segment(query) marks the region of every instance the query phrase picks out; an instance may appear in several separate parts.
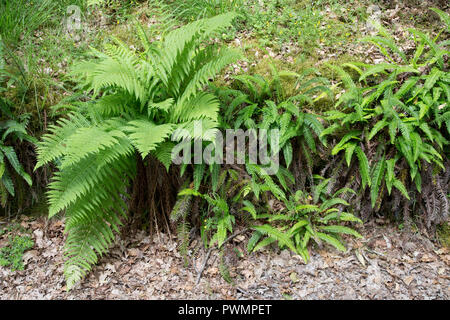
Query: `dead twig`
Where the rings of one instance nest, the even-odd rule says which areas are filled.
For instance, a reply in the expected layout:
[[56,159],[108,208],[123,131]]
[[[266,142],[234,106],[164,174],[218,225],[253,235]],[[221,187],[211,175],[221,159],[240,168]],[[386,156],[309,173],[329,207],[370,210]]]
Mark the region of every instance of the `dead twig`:
[[208,251],[202,266],[198,273],[196,283],[196,285],[198,285],[200,281],[202,274],[205,268],[210,255],[213,249],[214,248],[210,248]]
[[386,255],[377,251],[366,248],[363,249],[367,251],[370,253],[375,254],[384,258],[386,258]]
[[240,287],[239,286],[237,287],[236,288],[237,291],[242,293],[243,294],[248,295],[246,296],[250,296],[250,294],[246,291]]

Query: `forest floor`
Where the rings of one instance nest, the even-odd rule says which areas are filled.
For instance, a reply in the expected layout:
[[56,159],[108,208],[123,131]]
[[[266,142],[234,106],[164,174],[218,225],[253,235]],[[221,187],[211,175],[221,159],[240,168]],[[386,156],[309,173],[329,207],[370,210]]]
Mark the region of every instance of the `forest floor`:
[[[12,271],[5,267],[0,267],[0,300],[11,299],[441,299],[446,300],[450,298],[450,251],[445,247],[440,248],[417,233],[402,231],[392,224],[383,225],[373,222],[366,224],[362,231],[364,239],[347,239],[347,252],[340,253],[330,247],[316,248],[311,252],[311,261],[306,265],[299,256],[294,256],[287,250],[280,251],[272,248],[248,255],[245,248],[247,237],[245,233],[231,240],[222,254],[213,249],[197,286],[198,271],[202,269],[207,254],[199,240],[194,240],[189,247],[188,267],[179,251],[177,239],[164,234],[156,235],[152,238],[140,232],[124,237],[117,242],[108,255],[103,257],[86,278],[70,291],[66,292],[63,270],[64,222],[42,218],[34,219],[23,216],[17,223],[21,225],[16,232],[27,232],[35,243],[33,248],[23,254],[24,271]],[[0,248],[6,244],[7,233],[0,237]]]

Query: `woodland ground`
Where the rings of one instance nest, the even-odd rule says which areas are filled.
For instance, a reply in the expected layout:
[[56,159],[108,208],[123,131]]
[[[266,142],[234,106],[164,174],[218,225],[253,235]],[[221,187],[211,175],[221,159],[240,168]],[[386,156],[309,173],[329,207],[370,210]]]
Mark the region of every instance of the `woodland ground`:
[[[433,299],[446,300],[450,298],[450,253],[447,247],[440,248],[418,233],[402,231],[390,224],[384,225],[382,220],[366,224],[361,231],[365,239],[348,239],[347,253],[340,253],[328,247],[314,249],[309,264],[304,264],[300,257],[292,255],[288,250],[281,251],[271,248],[248,255],[245,248],[248,237],[245,233],[230,240],[222,258],[215,250],[211,254],[198,285],[196,285],[198,273],[204,263],[206,252],[198,241],[194,239],[189,248],[189,266],[184,265],[184,259],[177,250],[179,242],[165,234],[156,235],[151,239],[143,233],[123,234],[107,257],[103,257],[87,278],[69,292],[65,290],[63,271],[63,225],[61,221],[23,217],[20,224],[22,230],[29,230],[35,243],[34,249],[26,252],[23,258],[25,266],[23,271],[12,271],[0,266],[0,299],[246,299]],[[221,259],[227,264],[230,283],[224,280]],[[4,235],[0,240],[0,248],[7,242]]]
[[[196,281],[207,255],[202,243],[197,239],[190,244],[188,262],[179,252],[176,236],[161,234],[150,237],[142,231],[130,231],[123,233],[108,255],[103,257],[86,278],[69,292],[65,290],[63,270],[64,221],[23,215],[14,220],[18,228],[0,235],[0,249],[8,244],[8,234],[29,234],[35,245],[23,255],[24,271],[13,271],[0,265],[0,299],[313,299],[450,299],[450,253],[448,247],[442,246],[416,230],[400,230],[397,225],[381,219],[371,220],[359,229],[365,239],[347,238],[347,251],[341,254],[328,246],[311,250],[311,261],[307,264],[298,256],[271,247],[252,254],[247,254],[246,245],[250,233],[243,233],[227,243],[223,256],[213,249],[197,286]],[[352,1],[346,6],[325,6],[320,10],[326,18],[316,24],[321,33],[310,33],[311,41],[319,42],[318,48],[313,49],[299,46],[295,41],[270,41],[245,30],[237,32],[229,41],[229,45],[242,48],[248,60],[235,65],[218,81],[226,81],[235,72],[248,72],[269,73],[268,62],[294,70],[313,65],[325,73],[330,72],[321,67],[325,61],[348,61],[381,62],[382,56],[373,48],[353,40],[368,33],[365,22],[361,21],[358,12],[365,12],[369,1]],[[89,14],[75,43],[65,34],[37,31],[32,40],[40,66],[37,75],[52,84],[43,96],[37,96],[43,107],[56,104],[65,96],[67,68],[90,44],[98,48],[109,35],[114,35],[131,45],[134,40],[131,20],[115,14],[104,17],[101,10]],[[425,9],[434,5],[425,1],[381,1],[382,6],[389,2],[380,19],[391,25],[395,37],[403,42],[406,49],[410,40],[405,38],[407,28],[418,25],[433,31],[433,22],[426,19]],[[148,27],[159,24],[159,16],[149,13],[148,4],[140,4],[130,13]],[[332,33],[335,27],[342,24],[346,26],[342,32]],[[0,221],[0,229],[7,226],[6,221]],[[351,10],[352,14],[344,15]]]

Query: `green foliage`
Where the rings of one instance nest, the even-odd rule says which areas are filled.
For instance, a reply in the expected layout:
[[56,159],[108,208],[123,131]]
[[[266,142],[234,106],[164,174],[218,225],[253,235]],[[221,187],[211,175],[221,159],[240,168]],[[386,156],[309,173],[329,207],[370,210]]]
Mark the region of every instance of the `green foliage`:
[[7,224],[4,227],[0,228],[0,236],[1,236],[8,233],[17,232],[24,233],[28,232],[22,225],[17,222],[12,222],[12,221]]
[[28,236],[20,236],[18,235],[14,237],[10,236],[9,238],[8,245],[0,249],[0,266],[10,267],[12,271],[23,270],[24,268],[23,262],[22,258],[25,251],[31,249],[34,245],[34,241]]
[[[219,13],[227,12],[232,10],[239,13],[239,17],[234,24],[235,30],[253,34],[261,46],[277,47],[284,44],[296,43],[303,51],[299,54],[307,53],[313,55],[315,51],[311,50],[320,46],[334,46],[338,47],[348,40],[351,34],[349,27],[352,23],[340,21],[344,19],[355,23],[358,18],[353,9],[344,12],[341,19],[327,17],[323,12],[326,5],[328,9],[332,5],[331,12],[341,13],[341,5],[334,3],[320,3],[316,1],[276,0],[267,1],[253,0],[187,0],[183,1],[163,0],[169,7],[169,12],[179,19],[186,21],[192,21],[201,17],[209,17]],[[234,39],[234,33],[223,36]]]
[[[446,27],[446,31],[449,32],[450,32],[450,15],[447,13],[439,9],[435,8],[430,8],[430,10],[431,10],[438,14],[440,18],[445,25]],[[446,43],[448,44],[448,39]]]
[[137,5],[138,3],[143,1],[141,0],[86,0],[86,6],[95,10],[101,8],[107,12],[107,14],[114,17],[114,21],[120,22],[126,20],[132,11],[133,7]]
[[[363,237],[352,228],[337,223],[342,222],[355,222],[362,223],[362,221],[351,214],[351,213],[339,211],[338,206],[348,206],[347,202],[338,195],[347,192],[355,192],[351,189],[342,189],[338,191],[330,197],[326,194],[326,189],[329,179],[325,179],[314,187],[314,197],[307,195],[300,190],[283,200],[284,208],[279,212],[272,214],[257,214],[255,207],[252,208],[255,220],[264,220],[268,223],[252,226],[255,231],[247,246],[249,251],[256,251],[272,243],[277,242],[280,248],[287,248],[296,253],[302,256],[306,263],[310,259],[308,249],[308,245],[311,239],[320,244],[325,242],[333,246],[339,250],[346,251],[339,234],[346,234],[361,238]],[[243,210],[249,211],[248,207],[244,207]]]
[[[184,129],[194,138],[194,121],[201,121],[204,131],[216,128],[219,103],[213,95],[202,91],[205,84],[226,66],[238,58],[240,54],[215,44],[205,45],[210,38],[230,25],[235,16],[231,13],[191,23],[169,33],[160,42],[150,42],[141,26],[136,26],[144,52],[134,51],[115,38],[115,45],[106,45],[104,53],[93,49],[94,59],[76,64],[71,75],[79,82],[78,88],[92,93],[92,100],[84,103],[77,103],[67,117],[59,119],[56,125],[49,126],[49,133],[45,134],[37,147],[38,160],[36,169],[53,161],[59,166],[49,186],[48,196],[50,217],[65,210],[67,231],[65,276],[68,290],[89,271],[92,264],[96,263],[99,255],[106,253],[121,223],[120,218],[126,216],[126,188],[136,171],[137,154],[143,158],[152,156],[160,160],[168,167],[172,148],[170,141],[172,134],[178,140],[186,138],[185,133],[177,134],[177,129]],[[195,137],[207,141],[209,137]]]
[[8,195],[14,197],[15,193],[14,180],[16,175],[20,178],[24,179],[30,187],[32,184],[32,180],[30,176],[24,169],[17,156],[16,149],[21,142],[25,140],[32,143],[36,140],[27,133],[27,127],[29,120],[29,114],[23,114],[17,118],[14,114],[10,104],[6,99],[0,97],[0,109],[1,113],[0,120],[0,206],[5,207],[8,199]]
[[224,250],[222,249],[219,254],[219,271],[222,277],[227,283],[232,284],[233,284],[233,280],[231,276],[230,271],[225,261],[224,256]]
[[176,16],[186,21],[193,21],[198,19],[207,18],[220,14],[223,14],[232,11],[239,12],[243,8],[244,0],[191,0],[179,1],[167,0],[166,2],[173,8],[172,13]]
[[[241,90],[221,89],[216,88],[217,95],[221,97],[228,105],[224,113],[222,127],[247,130],[268,130],[268,134],[273,130],[278,130],[280,136],[279,141],[275,141],[275,145],[271,146],[272,136],[268,135],[269,154],[274,154],[281,151],[284,157],[286,169],[292,164],[294,144],[299,143],[307,161],[307,166],[311,171],[312,163],[311,153],[317,153],[316,138],[321,136],[324,129],[321,121],[318,115],[302,111],[306,106],[312,106],[317,98],[313,98],[322,94],[332,95],[327,80],[317,75],[316,69],[309,69],[300,74],[288,71],[277,71],[272,65],[272,79],[266,79],[259,75],[239,75],[234,78],[240,85]],[[295,80],[293,84],[294,92],[287,92],[285,80]],[[326,144],[325,139],[321,139],[321,143]]]
[[[190,241],[190,236],[191,226],[188,220],[188,216],[191,210],[192,205],[192,201],[193,195],[188,194],[186,195],[180,195],[177,200],[171,212],[170,217],[170,221],[177,224],[177,233],[180,243],[179,250],[183,257],[185,261],[185,265],[187,266],[189,262],[187,258],[187,252]],[[183,186],[186,187],[186,185]]]
[[60,0],[58,1],[44,0],[24,1],[4,0],[0,2],[0,35],[4,40],[7,46],[13,48],[24,42],[28,42],[33,37],[35,32],[41,28],[50,25],[54,26],[60,24],[62,16],[66,13],[66,10],[69,5],[76,5],[84,9],[85,0]]
[[[253,251],[275,242],[309,259],[308,245],[311,239],[318,243],[328,243],[340,250],[345,250],[341,234],[361,236],[346,224],[361,221],[343,209],[353,196],[357,200],[370,199],[367,205],[379,211],[385,198],[395,198],[392,206],[385,205],[383,209],[397,209],[400,196],[421,210],[420,193],[432,189],[435,194],[425,206],[433,211],[433,215],[449,215],[448,178],[441,173],[448,169],[450,126],[448,58],[448,14],[433,8],[446,24],[435,38],[416,30],[410,30],[417,47],[411,56],[400,48],[386,30],[380,27],[380,34],[363,39],[379,48],[387,62],[375,65],[356,63],[335,67],[346,89],[326,118],[331,123],[327,128],[323,116],[313,113],[316,102],[326,95],[331,96],[329,82],[313,70],[298,73],[273,70],[271,79],[245,74],[234,77],[231,89],[215,88],[214,94],[203,90],[227,65],[238,59],[239,54],[218,44],[216,38],[235,37],[230,28],[250,31],[243,34],[257,35],[260,48],[285,43],[297,62],[312,52],[311,48],[324,46],[325,52],[351,36],[350,25],[363,17],[353,9],[342,12],[339,1],[249,0],[167,0],[170,14],[193,23],[169,32],[180,21],[172,21],[171,28],[155,24],[165,32],[157,35],[137,25],[135,35],[141,40],[136,49],[116,39],[102,51],[91,50],[92,59],[75,65],[71,80],[77,81],[76,95],[83,97],[70,105],[59,104],[58,109],[66,115],[48,126],[49,131],[38,145],[38,168],[52,164],[58,169],[50,183],[48,194],[50,216],[65,212],[67,233],[65,274],[68,290],[88,272],[99,257],[106,253],[127,214],[130,181],[136,181],[138,161],[156,159],[169,171],[174,143],[195,135],[194,122],[199,120],[205,133],[208,129],[272,129],[281,132],[280,144],[269,142],[269,153],[282,152],[281,166],[275,175],[268,175],[265,166],[252,164],[245,158],[242,166],[224,170],[217,164],[181,165],[180,172],[192,174],[192,184],[184,186],[170,218],[177,225],[181,253],[186,254],[192,232],[188,215],[198,197],[205,200],[201,207],[201,235],[207,246],[221,247],[239,220],[251,220],[255,230],[247,248]],[[0,88],[0,199],[3,207],[15,192],[18,180],[31,184],[31,178],[25,171],[17,147],[22,141],[35,142],[29,133],[34,129],[29,101],[34,100],[39,122],[41,116],[38,74],[32,64],[35,53],[31,39],[37,30],[60,19],[70,1],[7,1],[0,2]],[[125,19],[135,1],[98,0],[92,1],[77,0],[76,5],[99,6],[119,21]],[[330,167],[333,175],[327,180],[314,175],[318,171],[327,172]],[[141,17],[144,21],[156,8],[145,6]],[[214,135],[194,136],[209,144]],[[229,279],[227,267],[221,262],[221,273]],[[323,15],[325,4],[335,17]],[[155,1],[150,4],[162,10],[168,8]],[[348,69],[359,74],[359,79],[353,79]],[[232,10],[239,12],[239,20],[232,14],[225,14]],[[47,57],[59,56],[49,50]],[[48,75],[47,80],[52,83],[54,75]],[[297,56],[295,47],[303,48]],[[21,48],[13,48],[21,41]]]
[[[252,6],[248,5],[244,10],[245,22],[254,33],[260,38],[262,43],[266,45],[273,41],[277,43],[284,43],[293,41],[298,42],[301,47],[308,48],[317,44],[326,38],[324,34],[330,31],[328,28],[322,29],[321,25],[324,21],[324,17],[318,8],[311,4],[297,5],[297,1],[289,0],[283,0],[281,1],[250,1]],[[342,27],[336,23],[334,27]]]
[[333,124],[323,132],[323,136],[336,132],[343,132],[343,136],[332,150],[332,155],[343,154],[349,167],[355,155],[359,163],[362,191],[366,186],[370,187],[371,205],[374,209],[380,202],[385,189],[390,196],[392,188],[397,189],[405,198],[410,199],[405,176],[400,174],[406,161],[411,181],[420,193],[421,187],[421,173],[425,167],[425,163],[434,166],[437,170],[444,169],[445,154],[448,149],[450,134],[449,118],[450,112],[450,78],[443,57],[450,53],[437,39],[430,39],[427,35],[415,30],[410,30],[416,42],[417,49],[410,58],[399,48],[387,31],[380,27],[380,35],[362,39],[376,45],[391,63],[369,65],[358,63],[342,65],[357,71],[360,75],[359,82],[376,84],[368,86],[358,86],[343,68],[332,66],[340,75],[346,89],[336,104],[336,110],[328,111],[327,118]]
[[55,7],[55,3],[50,0],[20,1],[6,0],[0,2],[0,35],[8,45],[15,45],[20,41],[20,37],[26,38],[33,34],[33,32],[48,21],[52,11]]
[[44,75],[35,61],[37,55],[30,52],[33,45],[22,47],[24,54],[18,52],[18,48],[11,49],[0,35],[0,88],[2,104],[9,104],[12,114],[16,117],[21,117],[30,116],[30,121],[29,126],[33,131],[42,128],[43,124],[41,112],[43,101],[41,104],[40,100],[47,100],[47,92],[41,92],[42,84],[48,82],[48,76]]
[[[301,74],[284,71],[279,72],[272,67],[273,74],[271,79],[266,79],[258,75],[239,75],[234,78],[240,86],[241,90],[215,88],[216,93],[227,107],[223,110],[222,127],[238,130],[245,130],[252,135],[258,132],[260,136],[266,132],[268,144],[268,164],[254,164],[247,155],[237,154],[238,163],[245,164],[245,174],[238,185],[240,189],[233,199],[234,202],[243,202],[248,212],[255,216],[255,209],[249,199],[252,195],[256,201],[269,201],[270,197],[274,197],[279,201],[286,200],[286,192],[295,181],[292,173],[288,170],[294,158],[294,150],[299,147],[305,157],[307,167],[311,172],[313,163],[311,154],[317,153],[317,146],[316,139],[323,131],[322,123],[317,115],[301,111],[303,107],[314,104],[313,96],[323,93],[329,93],[326,80],[316,75],[314,70],[307,70]],[[274,176],[269,175],[267,169],[274,164],[271,156],[281,152],[284,158],[284,165],[278,166]],[[297,89],[292,93],[287,91],[284,85],[284,79],[295,79],[294,87]],[[271,139],[274,132],[279,134],[279,139]],[[323,138],[322,143],[327,143]]]
[[230,208],[231,204],[239,199],[228,200],[228,195],[233,188],[238,179],[237,174],[234,170],[230,169],[228,170],[224,170],[220,173],[215,190],[210,194],[203,194],[193,189],[187,188],[180,191],[179,196],[186,197],[194,196],[199,197],[206,201],[208,206],[205,214],[202,218],[200,230],[202,238],[208,248],[216,244],[220,249],[227,237],[233,230],[233,225],[237,222]]

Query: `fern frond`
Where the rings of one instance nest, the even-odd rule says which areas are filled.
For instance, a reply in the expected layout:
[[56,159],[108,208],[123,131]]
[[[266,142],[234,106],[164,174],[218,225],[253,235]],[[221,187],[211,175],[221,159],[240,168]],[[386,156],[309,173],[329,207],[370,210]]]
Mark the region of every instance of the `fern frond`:
[[386,161],[383,155],[383,158],[375,165],[372,177],[371,188],[371,202],[372,208],[374,208],[376,202],[380,195],[379,192],[383,179],[386,165]]
[[194,77],[190,80],[185,89],[182,96],[180,97],[180,101],[182,102],[191,97],[197,90],[202,89],[209,79],[214,77],[226,66],[238,60],[242,56],[237,51],[229,49],[222,48],[213,59],[203,65],[200,69],[196,70]]
[[37,146],[36,150],[38,159],[35,170],[43,165],[47,164],[56,159],[64,155],[66,149],[65,140],[69,137],[79,128],[91,125],[90,121],[84,116],[78,113],[71,113],[68,119],[61,119],[57,120],[57,125],[49,125],[48,133],[44,134]]
[[371,181],[369,173],[370,169],[369,170],[369,165],[367,157],[364,152],[361,148],[360,146],[356,146],[355,151],[359,161],[360,173],[362,181],[363,189],[367,184],[370,188],[371,184]]
[[218,113],[220,105],[216,97],[210,94],[206,93],[201,93],[193,97],[187,101],[183,103],[179,103],[175,108],[173,115],[174,119],[172,120],[183,122],[202,119],[203,118],[208,118],[214,121],[218,121]]
[[156,149],[157,145],[165,141],[169,135],[173,132],[174,128],[174,124],[166,124],[158,125],[154,123],[147,120],[134,120],[129,122],[123,130],[129,134],[129,137],[135,147],[141,154],[142,158],[144,158],[152,151]]

